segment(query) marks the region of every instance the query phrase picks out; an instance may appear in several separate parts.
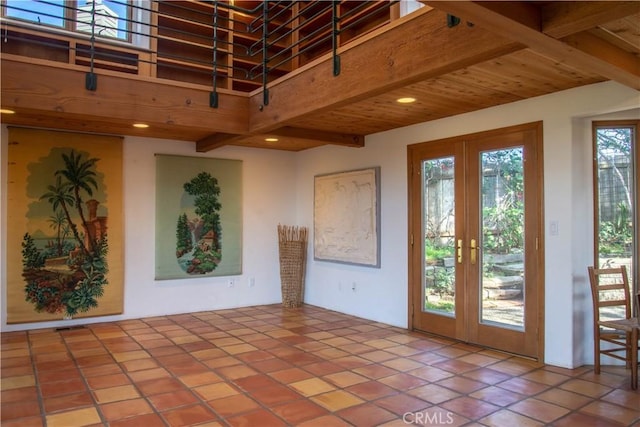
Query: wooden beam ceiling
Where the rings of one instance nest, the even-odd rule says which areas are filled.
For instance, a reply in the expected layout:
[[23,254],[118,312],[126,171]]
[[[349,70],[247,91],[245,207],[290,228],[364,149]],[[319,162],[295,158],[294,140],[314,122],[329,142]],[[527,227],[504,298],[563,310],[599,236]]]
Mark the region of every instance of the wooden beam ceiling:
[[447,27],[446,14],[435,10],[425,10],[391,31],[387,30],[376,36],[367,37],[364,41],[339,52],[342,66],[340,74],[333,78],[333,61],[325,60],[301,73],[281,79],[269,86],[269,105],[263,105],[263,94],[259,92],[252,95],[250,101],[250,131],[254,133],[270,132],[288,122],[372,97],[410,84],[523,49],[523,45],[474,26],[461,25],[451,28]]
[[292,151],[299,151],[301,145],[316,146],[329,144],[353,147],[364,147],[364,135],[350,134],[311,129],[297,128],[285,126],[274,130],[266,134],[248,135],[236,135],[220,133],[208,136],[197,141],[196,146],[196,151],[201,152],[206,152],[227,145],[246,145],[249,137],[253,145]]
[[[538,16],[540,21],[537,25],[529,20],[525,23],[514,17],[514,10],[521,8],[531,8],[532,4],[521,2],[436,1],[428,3],[475,25],[485,28],[490,28],[492,32],[522,43],[539,53],[546,55],[557,61],[566,63],[578,68],[589,69],[607,78],[636,89],[640,89],[640,61],[636,55],[618,48],[602,40],[597,42],[582,32],[594,27],[600,19],[614,19],[630,15],[634,6],[628,2],[597,2],[593,5],[588,2],[572,2],[567,7],[557,2],[547,5],[540,3],[540,13],[529,13],[534,17]],[[636,8],[640,8],[640,3],[632,2]],[[556,39],[551,35],[563,36]]]
[[73,69],[68,66],[58,68],[49,63],[45,65],[40,61],[25,62],[24,57],[13,58],[9,55],[3,55],[1,82],[3,108],[20,109],[41,111],[44,116],[49,113],[81,117],[86,120],[109,121],[125,120],[130,125],[134,122],[144,122],[155,128],[174,125],[190,128],[198,132],[187,132],[190,137],[195,133],[206,135],[214,132],[245,133],[248,126],[248,97],[242,93],[221,93],[219,106],[213,115],[209,102],[209,92],[189,85],[171,85],[154,80],[145,80],[137,77],[101,71],[98,77],[97,91],[90,91],[85,88],[85,70]]
[[541,31],[551,37],[558,39],[599,26],[600,24],[613,21],[624,18],[630,15],[640,13],[640,4],[636,1],[624,1],[620,2],[604,1],[589,1],[585,2],[557,2],[544,5],[541,10]]
[[[199,85],[99,70],[97,91],[86,90],[84,84],[87,68],[3,53],[1,63],[2,107],[17,110],[19,114],[3,117],[3,123],[101,133],[135,135],[193,141],[197,151],[207,151],[227,145],[232,145],[297,151],[326,144],[360,147],[364,145],[364,135],[601,81],[612,80],[640,90],[640,1],[515,2],[425,1],[430,6],[361,37],[339,50],[342,70],[334,77],[331,53],[269,84],[269,103],[265,106],[261,89],[250,94],[220,89],[218,108],[209,107],[210,88]],[[417,92],[421,98],[415,105],[398,107],[395,98]],[[447,25],[447,14],[458,16],[463,22],[451,28]],[[130,128],[134,121],[149,123],[150,129],[138,130]],[[266,136],[277,137],[279,142],[264,141]]]

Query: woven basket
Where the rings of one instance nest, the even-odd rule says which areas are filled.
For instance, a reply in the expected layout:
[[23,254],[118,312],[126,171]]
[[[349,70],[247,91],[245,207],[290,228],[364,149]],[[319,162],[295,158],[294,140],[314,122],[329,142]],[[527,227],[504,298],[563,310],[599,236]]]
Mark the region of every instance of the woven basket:
[[305,270],[306,262],[307,236],[308,232],[306,227],[299,227],[278,225],[279,249],[280,270],[282,297],[282,302],[283,306],[292,308],[301,306],[303,301]]

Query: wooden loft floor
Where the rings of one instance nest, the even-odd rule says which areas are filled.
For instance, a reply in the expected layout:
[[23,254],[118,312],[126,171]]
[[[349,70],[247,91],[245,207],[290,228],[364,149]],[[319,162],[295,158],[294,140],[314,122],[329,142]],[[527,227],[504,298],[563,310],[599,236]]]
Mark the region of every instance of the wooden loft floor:
[[[86,67],[59,64],[18,54],[3,54],[1,60],[2,107],[15,110],[16,114],[2,116],[2,122],[9,124],[103,133],[169,138],[194,142],[195,150],[203,152],[227,145],[233,145],[298,151],[326,144],[336,144],[357,147],[363,146],[365,135],[604,81],[612,80],[640,90],[640,3],[634,1],[520,2],[424,1],[428,6],[375,30],[340,48],[341,73],[334,77],[331,53],[320,57],[269,83],[269,103],[265,105],[261,88],[248,93],[220,88],[218,109],[209,107],[210,88],[200,85],[98,70],[97,91],[87,91],[84,86]],[[460,18],[460,23],[452,28],[448,24],[448,13]],[[395,100],[401,97],[417,98],[414,104],[398,104]],[[139,131],[131,127],[132,122],[145,122],[151,126]],[[278,142],[266,142],[265,137],[278,137]]]

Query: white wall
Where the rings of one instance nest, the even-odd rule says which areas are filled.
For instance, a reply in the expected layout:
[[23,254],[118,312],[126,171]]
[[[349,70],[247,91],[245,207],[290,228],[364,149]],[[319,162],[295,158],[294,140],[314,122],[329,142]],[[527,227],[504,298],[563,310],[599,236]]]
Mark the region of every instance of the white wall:
[[[17,325],[6,325],[6,257],[2,255],[6,250],[6,178],[7,129],[3,125],[0,164],[1,187],[0,208],[2,215],[0,265],[2,312],[2,331],[65,326],[78,324],[245,306],[277,303],[281,301],[278,256],[277,224],[294,224],[296,220],[295,165],[295,154],[282,151],[250,149],[239,147],[227,147],[202,155],[195,152],[193,144],[185,142],[133,137],[126,137],[124,143],[124,213],[125,217],[124,274],[125,303],[123,315]],[[155,248],[155,160],[154,153],[237,159],[243,160],[243,258],[242,275],[236,276],[154,281]],[[229,289],[227,281],[234,278],[234,286]],[[255,278],[255,287],[249,287],[250,278]]]
[[[610,82],[571,90],[458,116],[402,128],[369,136],[364,149],[348,149],[336,147],[321,147],[298,154],[298,214],[301,222],[313,225],[313,175],[371,166],[381,166],[381,190],[382,208],[381,221],[382,257],[380,269],[349,266],[311,260],[308,267],[306,298],[308,303],[403,327],[408,325],[407,190],[406,145],[536,121],[543,120],[545,230],[552,220],[559,224],[559,234],[554,236],[545,231],[545,362],[558,366],[573,367],[590,362],[591,335],[589,331],[591,310],[585,267],[592,261],[592,219],[589,215],[592,206],[590,165],[591,135],[583,130],[585,123],[591,124],[590,116],[619,111],[618,117],[637,118],[637,108],[640,104],[639,92]],[[350,289],[353,282],[357,284],[355,292]],[[576,132],[576,119],[580,130]],[[574,328],[574,321],[581,324]]]
[[[69,321],[81,323],[280,302],[280,292],[276,229],[277,223],[308,226],[313,231],[313,175],[375,166],[381,166],[381,269],[314,261],[311,245],[307,270],[305,302],[401,327],[407,327],[408,290],[406,145],[410,144],[530,122],[543,120],[545,231],[550,221],[558,221],[559,235],[545,235],[545,362],[567,368],[591,362],[590,307],[585,271],[592,258],[592,238],[590,154],[591,146],[590,125],[592,118],[607,114],[620,118],[638,118],[639,92],[611,82],[571,90],[471,113],[368,136],[365,149],[327,146],[296,153],[228,147],[206,154],[210,157],[242,159],[244,163],[243,226],[243,272],[234,288],[226,288],[227,278],[197,279],[156,282],[153,277],[154,263],[154,208],[155,180],[154,153],[195,155],[191,143],[126,137],[124,154],[125,180],[125,313],[121,316]],[[5,255],[6,203],[6,130],[3,126],[0,160],[2,226],[0,230],[0,278],[2,282],[2,331],[57,326],[62,322],[15,325],[6,325]],[[247,286],[250,277],[257,279],[255,289]]]

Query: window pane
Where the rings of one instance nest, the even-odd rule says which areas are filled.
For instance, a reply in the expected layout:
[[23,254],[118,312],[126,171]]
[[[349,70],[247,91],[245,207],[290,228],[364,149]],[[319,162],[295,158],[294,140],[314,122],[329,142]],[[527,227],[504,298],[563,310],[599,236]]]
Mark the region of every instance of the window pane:
[[[20,19],[40,24],[75,30],[86,33],[92,33],[92,14],[95,13],[95,34],[99,37],[115,38],[128,41],[130,15],[129,1],[125,0],[78,0],[77,3],[67,2],[66,6],[64,0],[6,0],[6,17]],[[64,20],[66,13],[68,21]],[[73,9],[76,3],[77,8]],[[70,23],[65,26],[65,22]]]
[[6,0],[6,16],[31,21],[36,23],[60,27],[64,27],[64,22],[65,9],[63,0],[50,0],[44,2],[29,0]]
[[636,206],[634,184],[634,150],[635,128],[630,126],[598,127],[596,131],[596,198],[598,202],[597,211],[597,219],[598,228],[597,239],[598,266],[603,267],[626,265],[630,278],[636,277],[633,270],[635,266],[633,261],[637,255],[633,253],[636,246],[634,242],[635,216],[634,210]]
[[96,36],[124,39],[127,40],[128,6],[126,1],[98,0],[80,0],[78,3],[77,20],[76,31],[91,33],[92,13],[95,13],[95,32]]
[[424,280],[423,311],[433,311],[449,315],[455,315],[455,270],[456,266],[454,261],[455,249],[454,182],[454,157],[447,157],[423,162],[423,169],[424,183],[423,194],[424,206],[423,210],[424,220],[424,272],[423,276]]
[[524,329],[524,254],[524,178],[523,147],[517,147],[503,150],[483,152],[481,156],[481,186],[482,238],[480,255],[482,270],[480,291],[481,311],[481,322],[518,329]]

